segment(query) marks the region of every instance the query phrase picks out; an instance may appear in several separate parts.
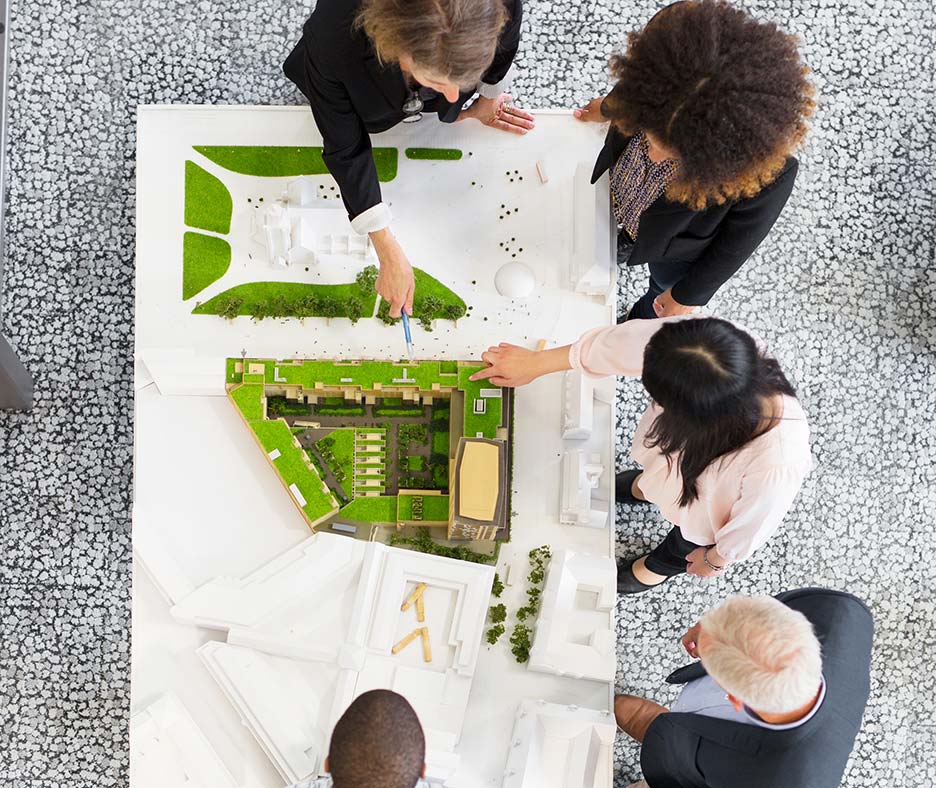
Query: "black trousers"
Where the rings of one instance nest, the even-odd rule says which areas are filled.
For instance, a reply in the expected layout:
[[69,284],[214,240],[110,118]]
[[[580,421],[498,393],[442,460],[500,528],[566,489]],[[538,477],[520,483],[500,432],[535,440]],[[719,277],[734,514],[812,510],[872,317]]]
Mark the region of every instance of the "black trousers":
[[[657,317],[653,307],[653,302],[656,297],[672,287],[684,278],[693,263],[680,261],[650,262],[648,266],[650,276],[646,293],[634,303],[625,319],[653,319]],[[626,266],[633,248],[633,243],[625,232],[621,231],[618,236],[617,259],[618,266]]]
[[674,526],[663,541],[647,556],[645,563],[647,569],[657,574],[668,577],[674,576],[685,572],[687,567],[686,556],[700,546],[687,540],[683,537],[679,528]]

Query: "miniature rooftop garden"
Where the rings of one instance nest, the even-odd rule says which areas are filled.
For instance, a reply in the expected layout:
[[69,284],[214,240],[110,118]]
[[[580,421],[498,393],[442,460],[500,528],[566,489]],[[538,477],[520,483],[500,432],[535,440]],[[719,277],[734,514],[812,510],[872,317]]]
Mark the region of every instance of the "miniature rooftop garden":
[[[355,526],[379,524],[442,525],[449,521],[449,465],[459,437],[481,433],[493,439],[502,417],[501,396],[481,397],[480,386],[467,380],[481,365],[433,361],[413,363],[382,361],[343,362],[308,360],[295,362],[263,359],[227,359],[225,379],[230,397],[267,453],[278,448],[280,454],[271,460],[286,486],[295,483],[306,503],[301,507],[312,523],[326,521],[337,512],[337,521]],[[463,411],[453,412],[453,401],[466,403]],[[474,413],[478,402],[484,402],[485,414]],[[464,391],[464,396],[452,401],[451,394]],[[425,395],[432,396],[428,403],[421,402]]]

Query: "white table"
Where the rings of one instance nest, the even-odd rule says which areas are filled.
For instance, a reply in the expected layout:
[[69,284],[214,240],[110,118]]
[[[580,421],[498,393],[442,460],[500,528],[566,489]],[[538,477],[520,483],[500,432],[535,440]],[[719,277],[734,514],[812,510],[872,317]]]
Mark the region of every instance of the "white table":
[[[399,358],[403,353],[402,330],[366,318],[352,328],[345,320],[228,320],[190,313],[193,303],[180,300],[184,192],[183,163],[187,157],[212,170],[191,145],[315,145],[321,141],[307,108],[142,107],[138,123],[136,378],[134,535],[136,554],[145,558],[146,572],[137,561],[134,582],[133,712],[143,709],[166,692],[177,695],[239,786],[277,787],[282,780],[194,654],[195,647],[223,635],[174,622],[168,607],[214,576],[243,576],[309,537],[308,529],[224,395],[223,359],[232,356],[322,358]],[[572,239],[573,175],[579,165],[591,165],[601,145],[600,131],[561,112],[537,112],[537,129],[522,140],[472,123],[445,125],[429,119],[375,136],[373,144],[400,147],[399,177],[383,186],[384,200],[392,204],[395,232],[414,264],[442,280],[474,307],[473,316],[454,325],[440,320],[431,335],[413,326],[417,353],[424,358],[471,359],[496,342],[566,344],[589,328],[614,322],[614,303],[570,291],[567,272]],[[582,528],[558,524],[561,451],[574,447],[560,437],[561,376],[551,376],[518,391],[516,398],[512,539],[501,551],[497,569],[503,579],[512,563],[512,581],[501,600],[512,611],[524,602],[527,550],[542,545],[613,556],[613,529]],[[612,684],[533,673],[514,661],[507,644],[510,629],[498,645],[481,650],[459,748],[462,767],[448,783],[454,788],[500,785],[516,708],[525,697],[604,710],[611,707]],[[235,205],[231,236],[234,253],[230,275],[198,297],[201,301],[237,282],[256,279],[328,282],[349,281],[354,274],[334,266],[315,271],[258,269],[249,256],[246,195],[276,197],[288,179],[264,179],[262,187],[225,174]],[[498,242],[513,237],[523,246],[522,259],[536,272],[537,289],[529,299],[514,302],[497,294],[492,281],[506,259]],[[605,493],[614,484],[613,386],[597,405],[593,438],[573,445],[601,456]],[[458,162],[407,161],[403,147],[459,147],[467,154]],[[507,220],[497,219],[503,203],[521,207]],[[536,161],[544,162],[550,178],[544,185],[536,175]],[[597,245],[603,251],[612,249],[611,228]],[[507,170],[523,172],[523,181],[504,177]]]

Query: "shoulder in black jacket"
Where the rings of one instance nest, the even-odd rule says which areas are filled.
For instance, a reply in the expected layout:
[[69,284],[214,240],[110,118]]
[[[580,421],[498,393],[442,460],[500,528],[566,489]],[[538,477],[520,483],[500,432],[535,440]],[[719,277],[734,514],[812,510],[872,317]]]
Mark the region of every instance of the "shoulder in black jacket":
[[[398,64],[381,64],[364,32],[353,28],[361,0],[318,0],[315,10],[304,25],[302,38],[284,63],[284,71],[309,100],[316,123],[323,137],[325,163],[338,184],[351,219],[381,202],[380,187],[372,158],[369,134],[383,131],[402,121],[405,116],[402,108],[407,96],[407,88]],[[510,19],[501,34],[494,59],[481,80],[488,84],[497,84],[507,73],[518,50],[522,17],[522,0],[504,0]],[[426,103],[425,112],[436,112],[443,122],[453,122],[473,92],[465,91],[454,104],[439,96]]]
[[[783,732],[696,714],[668,713],[660,715],[648,729],[640,757],[645,780],[652,788],[838,788],[861,723],[868,696],[873,624],[870,612],[860,600],[849,594],[825,589],[809,588],[779,594],[778,599],[809,618],[821,643],[826,696],[816,715],[800,726]],[[682,684],[706,674],[699,662],[676,671],[666,680]]]
[[[636,242],[627,264],[632,265],[671,261],[692,263],[687,275],[672,288],[673,299],[684,305],[704,305],[753,253],[776,222],[792,191],[798,169],[798,160],[789,156],[784,167],[774,180],[753,197],[696,211],[680,203],[671,202],[662,194],[641,216]],[[593,183],[614,165],[630,140],[612,126],[597,160],[592,177]]]

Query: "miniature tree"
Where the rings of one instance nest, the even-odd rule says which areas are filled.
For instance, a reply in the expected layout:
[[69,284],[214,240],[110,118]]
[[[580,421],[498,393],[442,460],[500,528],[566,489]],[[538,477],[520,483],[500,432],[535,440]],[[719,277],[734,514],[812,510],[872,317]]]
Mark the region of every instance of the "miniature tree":
[[327,323],[330,323],[330,319],[341,315],[342,309],[341,305],[338,300],[331,296],[326,296],[321,299],[319,306],[319,314],[326,319]]
[[281,293],[274,296],[270,306],[270,317],[284,317],[291,316],[291,312],[295,311],[285,295]]
[[373,265],[369,265],[359,272],[355,280],[357,285],[364,292],[368,293],[372,292],[375,288],[376,281],[378,277],[378,269]]
[[443,307],[443,313],[444,317],[455,322],[457,327],[457,321],[466,314],[466,307],[460,303],[449,303]]
[[363,303],[359,298],[351,297],[346,303],[346,315],[350,320],[352,324],[356,324],[363,316]]
[[231,321],[240,314],[240,310],[244,303],[244,299],[238,296],[230,296],[221,303],[219,311],[220,316]]
[[504,584],[500,579],[498,573],[495,573],[492,588],[492,596],[499,598],[503,592],[505,588]]
[[433,321],[444,308],[443,302],[437,297],[431,294],[424,297],[417,306],[414,306],[414,315],[426,331],[432,331],[433,325]]
[[261,300],[256,303],[253,308],[253,318],[258,322],[259,322],[271,315],[271,304],[266,300]]
[[300,298],[296,303],[296,308],[297,316],[301,318],[311,316],[316,316],[319,312],[319,300],[313,293]]

